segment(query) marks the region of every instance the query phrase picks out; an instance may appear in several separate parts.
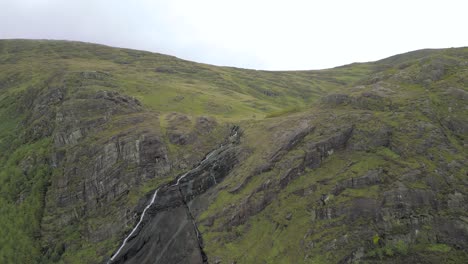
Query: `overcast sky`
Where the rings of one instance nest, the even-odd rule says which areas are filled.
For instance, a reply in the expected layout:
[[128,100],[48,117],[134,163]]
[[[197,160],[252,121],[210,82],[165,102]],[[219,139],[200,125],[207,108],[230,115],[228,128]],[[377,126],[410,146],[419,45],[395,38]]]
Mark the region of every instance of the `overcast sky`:
[[369,0],[289,0],[282,1],[268,0],[60,0],[0,0],[0,38],[64,39],[98,43],[114,46],[146,50],[173,55],[184,59],[212,64],[257,69],[280,70],[311,69],[327,68],[355,62],[371,61],[412,50],[426,48],[440,48],[468,46],[468,0],[391,0],[387,1]]

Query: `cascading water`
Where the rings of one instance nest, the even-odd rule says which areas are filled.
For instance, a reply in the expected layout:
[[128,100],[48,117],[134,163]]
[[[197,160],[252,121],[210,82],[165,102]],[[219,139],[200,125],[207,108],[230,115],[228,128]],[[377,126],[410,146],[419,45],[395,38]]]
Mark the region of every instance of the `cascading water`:
[[[126,236],[121,245],[118,249],[112,256],[107,263],[108,264],[115,260],[116,258],[127,243],[127,242],[134,234],[138,229],[143,221],[145,215],[147,210],[155,203],[157,196],[158,192],[160,188],[157,188],[154,192],[152,197],[150,201],[143,211],[138,222],[127,237]],[[226,146],[222,144],[216,149],[207,154],[204,159],[200,162],[198,166],[186,173],[180,176],[177,180],[175,184],[168,186],[171,187],[178,186],[180,183],[190,172],[198,170],[202,166],[213,156],[214,156],[216,152],[219,152]],[[230,138],[238,138],[238,127],[235,127],[231,132]],[[199,235],[198,230],[196,228],[196,232],[197,238]],[[214,179],[214,183],[217,184],[215,177]]]
[[159,189],[156,189],[149,204],[145,207],[140,217],[140,219],[139,221],[134,228],[126,238],[124,239],[122,244],[116,252],[111,258],[109,262],[107,263],[109,263],[114,260],[117,255],[118,257],[118,255],[125,245],[128,240],[136,231],[142,222],[144,218],[146,212],[151,206],[155,202]]
[[[107,263],[111,263],[119,254],[122,249],[123,249],[130,237],[134,236],[133,235],[139,227],[142,222],[146,212],[154,203],[156,200],[157,194],[159,190],[159,188],[155,190],[155,191],[150,202],[144,209],[137,224],[136,225],[130,233],[123,241],[121,245],[117,251],[115,252]],[[212,155],[224,146],[222,144],[219,148],[211,152],[201,161],[197,167],[191,170],[191,171],[196,170],[200,168]],[[178,178],[175,184],[174,184],[169,187],[177,186],[179,185],[181,180],[185,178],[189,173],[190,171],[189,171]]]

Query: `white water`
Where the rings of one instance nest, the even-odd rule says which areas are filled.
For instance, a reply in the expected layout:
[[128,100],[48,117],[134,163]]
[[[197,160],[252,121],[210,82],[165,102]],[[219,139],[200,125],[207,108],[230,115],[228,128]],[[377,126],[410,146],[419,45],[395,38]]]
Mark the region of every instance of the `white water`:
[[[176,186],[180,184],[180,181],[188,175],[188,173],[185,173],[185,174],[178,178],[178,179],[176,183],[177,184],[175,184],[171,186]],[[199,167],[198,165],[197,169]]]
[[142,223],[144,216],[146,212],[151,206],[155,201],[159,189],[156,189],[149,204],[146,206],[141,215],[140,218],[139,222],[137,224],[131,232],[124,240],[122,244],[115,254],[111,257],[110,261],[113,261],[116,256],[117,256],[125,245],[128,240],[134,233],[138,228],[141,223]]
[[[116,252],[110,259],[109,263],[115,259],[126,244],[128,240],[136,231],[142,222],[146,212],[154,203],[157,196],[157,194],[159,190],[159,189],[160,188],[156,189],[149,204],[146,206],[141,215],[140,218],[139,222],[137,224],[127,237],[123,240],[123,242],[119,248]],[[192,171],[197,169],[208,159],[219,149],[216,149],[208,154],[200,163],[197,167],[191,170]],[[176,183],[172,185],[171,186],[171,187],[179,185],[181,180],[185,178],[188,174],[188,172],[178,178]],[[199,236],[198,231],[197,229],[197,236]],[[215,183],[216,185],[216,181],[215,179]]]

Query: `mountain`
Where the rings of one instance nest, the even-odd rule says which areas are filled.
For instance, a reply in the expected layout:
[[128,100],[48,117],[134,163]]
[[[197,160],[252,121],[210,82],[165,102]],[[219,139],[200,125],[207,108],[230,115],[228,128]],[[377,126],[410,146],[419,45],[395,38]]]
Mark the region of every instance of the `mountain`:
[[398,263],[468,263],[468,142],[468,48],[415,51],[374,62],[352,64],[325,70],[269,72],[199,64],[160,54],[78,42],[38,40],[0,40],[0,263]]

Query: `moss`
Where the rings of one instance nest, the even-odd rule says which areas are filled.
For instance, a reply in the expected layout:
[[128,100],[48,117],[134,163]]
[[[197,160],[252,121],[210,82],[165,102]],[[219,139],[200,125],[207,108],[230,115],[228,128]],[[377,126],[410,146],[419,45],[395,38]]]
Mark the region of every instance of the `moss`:
[[358,188],[360,189],[352,188],[354,189],[349,188],[345,189],[340,195],[341,196],[345,196],[355,198],[369,198],[378,199],[381,194],[382,193],[380,188],[378,185],[374,185],[367,188]]
[[372,240],[374,245],[378,245],[380,240],[381,240],[380,236],[377,234],[373,236]]
[[407,186],[412,189],[427,189],[430,187],[424,182],[420,181],[417,181],[413,182],[407,183]]
[[397,257],[405,256],[408,254],[409,250],[408,245],[402,240],[398,240],[396,243],[392,244],[388,244],[383,246],[379,246],[381,245],[380,240],[381,242],[380,236],[379,238],[377,234],[378,239],[377,240],[375,235],[373,238],[373,242],[375,249],[371,250],[366,253],[367,257],[373,258],[377,258],[381,260],[385,258],[389,258],[391,259],[394,257],[399,256]]
[[397,254],[403,255],[407,255],[409,250],[408,245],[405,241],[401,240],[399,240],[394,246],[394,248]]
[[398,160],[400,157],[400,155],[399,155],[390,149],[386,147],[381,147],[377,149],[376,154],[384,157],[385,158],[393,160]]
[[431,244],[427,246],[427,250],[434,252],[437,252],[446,253],[450,252],[452,248],[449,246],[445,244]]

